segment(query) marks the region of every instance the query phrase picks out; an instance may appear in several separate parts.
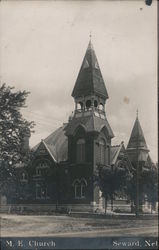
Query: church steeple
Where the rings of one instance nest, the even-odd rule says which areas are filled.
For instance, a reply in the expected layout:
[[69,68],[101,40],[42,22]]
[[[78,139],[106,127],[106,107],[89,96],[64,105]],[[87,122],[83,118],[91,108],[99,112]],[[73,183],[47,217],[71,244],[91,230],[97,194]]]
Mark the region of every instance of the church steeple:
[[127,151],[130,157],[131,159],[132,157],[132,161],[134,160],[135,162],[136,153],[138,150],[138,160],[141,161],[146,161],[147,159],[148,154],[149,150],[147,146],[143,131],[140,124],[138,116],[138,112],[137,110],[137,114],[136,118],[131,134],[127,147]]
[[104,127],[106,128],[107,132],[106,132],[110,138],[113,138],[114,136],[110,126],[107,120],[105,110],[105,104],[107,97],[108,99],[108,94],[105,85],[99,66],[95,53],[92,43],[90,39],[80,70],[73,90],[72,95],[75,101],[75,110],[69,118],[69,123],[66,129],[66,134],[72,134],[79,125],[81,125],[85,127],[86,132],[100,132],[101,128]]
[[73,90],[72,95],[75,98],[91,95],[93,94],[98,96],[104,99],[105,101],[108,97],[108,95],[103,78],[101,72],[97,59],[92,43],[91,39],[90,39],[87,50],[86,51],[81,67]]
[[[70,167],[71,174],[69,175],[72,179],[71,183],[75,186],[75,193],[76,203],[81,203],[81,198],[83,199],[93,207],[95,204],[99,205],[100,197],[99,187],[96,187],[93,182],[90,181],[96,170],[99,164],[105,165],[110,164],[110,154],[111,140],[114,136],[113,132],[107,120],[105,110],[105,103],[108,96],[107,92],[97,59],[93,47],[91,40],[90,40],[75,85],[72,94],[75,101],[75,110],[69,118],[69,121],[65,128],[65,134],[68,138],[68,164]],[[86,184],[86,196],[80,194],[80,198],[78,201],[77,185],[82,187],[84,181]]]
[[127,148],[131,149],[136,148],[137,142],[138,144],[138,148],[140,149],[144,149],[148,150],[148,149],[145,138],[144,139],[144,134],[139,121],[138,115],[137,115],[133,128],[131,134],[128,144]]

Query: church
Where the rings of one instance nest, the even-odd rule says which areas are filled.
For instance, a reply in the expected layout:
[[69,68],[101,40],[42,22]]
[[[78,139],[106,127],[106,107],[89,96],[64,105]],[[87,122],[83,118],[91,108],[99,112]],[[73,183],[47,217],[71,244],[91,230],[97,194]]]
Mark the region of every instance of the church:
[[[21,194],[17,203],[24,204],[49,204],[53,206],[63,206],[72,210],[85,211],[94,211],[97,209],[103,208],[104,204],[102,194],[98,185],[94,185],[93,177],[97,170],[98,166],[108,166],[117,168],[122,165],[131,170],[136,161],[136,145],[138,145],[138,151],[140,164],[145,167],[150,167],[152,163],[138,116],[134,124],[127,148],[126,149],[123,142],[119,145],[112,145],[111,141],[114,135],[110,125],[107,119],[107,115],[105,111],[106,102],[108,98],[108,94],[91,40],[90,40],[76,81],[72,92],[72,96],[74,100],[74,110],[68,120],[68,121],[33,148],[33,158],[30,165],[26,170],[24,167],[19,167],[18,173],[21,185],[20,189]],[[29,134],[25,139],[25,147],[29,147]],[[128,199],[125,197],[120,197],[120,199]]]

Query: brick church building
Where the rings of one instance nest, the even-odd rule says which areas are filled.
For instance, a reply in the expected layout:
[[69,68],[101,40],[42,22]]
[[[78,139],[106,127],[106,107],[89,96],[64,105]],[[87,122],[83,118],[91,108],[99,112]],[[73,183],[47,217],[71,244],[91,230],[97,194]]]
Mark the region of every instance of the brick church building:
[[72,209],[87,210],[92,210],[103,207],[103,198],[99,186],[94,184],[93,178],[98,166],[110,166],[117,167],[124,161],[125,166],[131,170],[136,158],[136,143],[138,139],[139,144],[140,160],[144,166],[150,166],[152,163],[142,130],[138,118],[136,119],[128,145],[126,150],[122,141],[120,145],[111,146],[111,139],[115,136],[107,119],[105,108],[106,102],[108,98],[108,94],[97,59],[94,49],[90,40],[79,73],[72,92],[72,96],[75,104],[73,113],[68,119],[68,121],[33,148],[34,154],[32,162],[28,168],[20,167],[18,171],[21,185],[21,195],[19,203],[40,204],[52,204],[65,205]]

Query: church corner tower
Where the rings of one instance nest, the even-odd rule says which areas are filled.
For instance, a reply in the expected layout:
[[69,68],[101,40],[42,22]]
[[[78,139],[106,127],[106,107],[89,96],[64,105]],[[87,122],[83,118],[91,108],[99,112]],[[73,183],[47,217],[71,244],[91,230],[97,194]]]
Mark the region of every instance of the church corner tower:
[[73,189],[72,190],[72,202],[80,204],[87,204],[98,208],[100,204],[100,193],[99,188],[94,186],[92,179],[94,173],[99,165],[110,165],[110,154],[111,140],[114,136],[111,128],[107,120],[105,109],[106,100],[108,99],[108,94],[101,72],[93,46],[90,39],[82,64],[72,93],[75,103],[75,108],[73,114],[69,119],[68,125],[66,126],[65,133],[68,138],[68,161],[71,181]]
[[147,146],[143,131],[140,124],[138,116],[138,112],[137,111],[137,116],[133,127],[129,141],[126,149],[129,156],[130,160],[135,167],[137,161],[139,161],[140,165],[144,166],[144,165],[146,162],[149,154],[149,150]]

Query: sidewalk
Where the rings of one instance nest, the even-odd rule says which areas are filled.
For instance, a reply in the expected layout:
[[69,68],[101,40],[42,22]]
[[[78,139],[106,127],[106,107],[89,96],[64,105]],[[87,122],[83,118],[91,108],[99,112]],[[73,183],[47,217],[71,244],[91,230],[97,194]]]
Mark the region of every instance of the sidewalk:
[[136,218],[136,214],[132,213],[117,213],[113,212],[109,213],[109,211],[107,214],[101,213],[96,213],[80,212],[72,212],[68,215],[72,217],[76,217],[93,218],[107,218],[114,219],[112,218],[123,219],[154,219],[154,218],[158,219],[158,215],[157,213],[153,214],[146,213],[140,214],[139,214],[138,218]]

